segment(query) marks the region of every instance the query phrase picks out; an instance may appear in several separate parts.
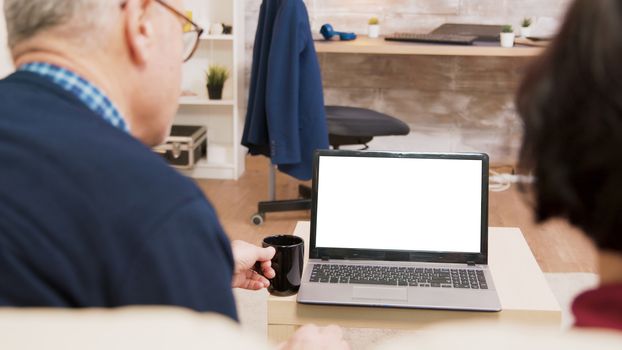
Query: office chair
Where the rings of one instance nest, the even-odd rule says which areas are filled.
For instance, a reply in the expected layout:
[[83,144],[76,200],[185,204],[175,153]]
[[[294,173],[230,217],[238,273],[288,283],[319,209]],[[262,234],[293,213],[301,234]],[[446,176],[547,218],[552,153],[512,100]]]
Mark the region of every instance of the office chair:
[[329,143],[333,149],[338,149],[342,146],[347,145],[363,145],[365,150],[369,147],[367,145],[374,137],[381,136],[390,136],[405,135],[409,134],[410,130],[409,126],[400,120],[385,114],[370,109],[340,106],[325,106],[329,133]]
[[[400,120],[388,115],[370,109],[340,106],[325,106],[329,135],[329,144],[334,149],[338,149],[342,146],[351,145],[362,145],[364,150],[368,148],[368,143],[376,136],[390,136],[407,135],[410,131],[409,126]],[[260,225],[265,221],[265,213],[306,210],[311,210],[312,190],[307,186],[299,185],[299,199],[287,200],[276,200],[276,173],[274,165],[270,165],[269,186],[270,201],[258,202],[258,211],[250,217],[253,224]]]

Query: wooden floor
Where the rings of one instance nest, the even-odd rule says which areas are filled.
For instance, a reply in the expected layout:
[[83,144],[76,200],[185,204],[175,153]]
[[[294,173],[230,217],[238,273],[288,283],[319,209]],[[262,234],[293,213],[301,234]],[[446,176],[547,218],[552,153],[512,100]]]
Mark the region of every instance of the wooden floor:
[[[513,188],[504,192],[490,194],[490,207],[489,222],[490,226],[520,227],[538,262],[544,272],[596,272],[595,250],[587,239],[580,233],[562,222],[553,222],[540,226],[533,224],[530,210],[524,202],[520,194]],[[264,225],[258,227],[250,223],[250,216],[257,211],[257,202],[268,198],[268,159],[261,157],[248,157],[246,173],[237,181],[227,180],[198,180],[199,184],[215,207],[226,231],[231,239],[242,239],[259,245],[264,236],[292,232],[298,220],[309,220],[309,212],[295,212],[268,214]],[[277,180],[277,199],[296,199],[298,181],[279,173]]]

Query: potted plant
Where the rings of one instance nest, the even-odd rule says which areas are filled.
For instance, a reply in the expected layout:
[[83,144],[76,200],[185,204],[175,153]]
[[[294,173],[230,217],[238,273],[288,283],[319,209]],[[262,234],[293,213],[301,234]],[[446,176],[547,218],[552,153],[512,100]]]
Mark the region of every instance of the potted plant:
[[229,71],[226,67],[218,65],[211,65],[206,73],[207,86],[208,94],[209,98],[213,100],[218,100],[222,99],[222,95],[224,84],[228,80],[229,76]]
[[373,17],[369,19],[368,24],[369,25],[368,32],[368,36],[371,38],[378,38],[380,33],[380,29],[379,20],[377,17]]
[[510,25],[504,25],[500,34],[500,40],[501,46],[506,48],[510,48],[514,46],[515,34],[512,26]]
[[521,37],[526,38],[531,36],[531,26],[533,22],[531,18],[524,18],[522,22],[521,23],[520,34],[521,32]]

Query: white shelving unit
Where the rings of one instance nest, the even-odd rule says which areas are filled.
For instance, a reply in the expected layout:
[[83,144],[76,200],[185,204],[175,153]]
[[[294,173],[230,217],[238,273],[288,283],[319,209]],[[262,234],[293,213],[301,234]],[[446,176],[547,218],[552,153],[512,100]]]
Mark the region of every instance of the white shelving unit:
[[216,35],[207,34],[203,33],[200,39],[200,40],[205,41],[213,40],[216,41],[228,41],[226,40],[233,41],[234,39],[234,35],[228,35],[224,34]]
[[[202,36],[196,53],[190,61],[184,64],[182,90],[196,94],[196,96],[182,96],[179,101],[180,107],[174,123],[184,125],[202,125],[207,128],[208,138],[208,158],[200,160],[194,169],[183,173],[194,178],[227,179],[238,179],[244,171],[244,157],[247,149],[240,145],[244,118],[242,114],[244,103],[244,0],[186,0],[185,7],[193,13],[193,20],[203,27],[206,31]],[[231,75],[224,88],[222,100],[209,100],[207,93],[205,72],[212,63],[229,67]],[[233,34],[210,34],[210,26],[215,23],[222,23],[233,26]]]
[[197,97],[181,97],[178,103],[182,106],[205,105],[222,106],[226,106],[228,105],[233,106],[235,103],[235,101],[231,99],[215,100],[210,100],[209,98],[196,96]]

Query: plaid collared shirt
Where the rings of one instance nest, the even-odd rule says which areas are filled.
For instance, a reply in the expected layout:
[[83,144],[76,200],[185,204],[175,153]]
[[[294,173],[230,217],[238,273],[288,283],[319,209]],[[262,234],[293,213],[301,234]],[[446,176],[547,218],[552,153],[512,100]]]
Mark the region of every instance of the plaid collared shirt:
[[91,110],[115,127],[125,131],[129,133],[129,127],[113,103],[97,88],[83,78],[68,70],[51,64],[38,62],[24,64],[17,70],[22,71],[32,72],[50,80],[63,89],[73,94]]

